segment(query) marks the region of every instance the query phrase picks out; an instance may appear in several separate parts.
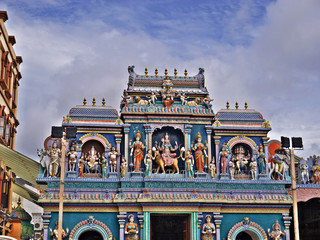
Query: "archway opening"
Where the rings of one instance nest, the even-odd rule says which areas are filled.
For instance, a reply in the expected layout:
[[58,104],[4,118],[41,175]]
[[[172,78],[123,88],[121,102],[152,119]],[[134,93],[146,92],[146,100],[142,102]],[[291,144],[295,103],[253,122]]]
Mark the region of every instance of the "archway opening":
[[105,153],[105,148],[102,143],[96,140],[90,140],[86,142],[85,142],[82,147],[81,154],[85,161],[85,166],[84,170],[83,177],[92,177],[96,178],[101,177],[101,166]]
[[253,240],[253,239],[247,232],[243,231],[241,232],[236,236],[236,240]]
[[79,240],[103,240],[103,236],[97,231],[93,230],[89,230],[82,232],[78,239]]

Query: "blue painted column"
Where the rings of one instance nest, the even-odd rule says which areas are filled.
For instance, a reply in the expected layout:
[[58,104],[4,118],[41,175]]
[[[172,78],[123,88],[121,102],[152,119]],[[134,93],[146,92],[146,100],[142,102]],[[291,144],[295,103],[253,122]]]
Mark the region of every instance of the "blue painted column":
[[208,160],[206,163],[205,168],[208,168],[208,164],[210,164],[212,159],[212,155],[211,142],[211,136],[213,128],[211,125],[209,126],[205,126],[206,131],[207,135],[207,152],[208,156],[207,160]]
[[214,239],[218,240],[221,240],[220,229],[223,216],[221,215],[219,214],[221,213],[214,213],[214,216],[213,214],[216,230],[216,238]]
[[198,213],[196,212],[192,212],[192,239],[198,240],[197,236],[198,238]]
[[[115,134],[115,140],[117,145],[117,149],[120,153],[120,146],[122,138],[122,134],[117,134],[116,136]],[[120,156],[118,156],[117,159],[117,173],[121,172],[120,171]]]
[[143,240],[150,240],[150,212],[144,212],[144,235],[143,233],[144,237]]
[[191,135],[192,125],[185,125],[185,149],[190,149],[191,141]]
[[218,172],[216,172],[219,177],[220,171],[220,162],[219,158],[220,148],[220,144],[221,136],[214,136],[215,145],[216,161],[216,171]]
[[290,215],[286,213],[281,215],[283,215],[284,224],[285,228],[284,233],[285,231],[286,240],[290,240],[290,228],[292,217],[288,216]]

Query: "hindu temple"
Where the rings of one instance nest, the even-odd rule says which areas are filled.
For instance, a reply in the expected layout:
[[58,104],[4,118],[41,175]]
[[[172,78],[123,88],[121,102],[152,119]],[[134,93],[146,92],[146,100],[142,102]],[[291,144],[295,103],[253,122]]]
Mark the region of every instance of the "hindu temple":
[[[187,69],[180,77],[175,68],[171,76],[166,69],[161,75],[157,68],[152,76],[146,68],[144,74],[135,73],[134,66],[128,66],[128,87],[123,91],[120,109],[107,105],[105,99],[98,103],[96,99],[90,100],[85,99],[81,105],[72,107],[63,119],[61,126],[64,132],[75,131],[75,135],[71,138],[63,140],[66,144],[65,157],[61,149],[62,139],[49,136],[44,142],[43,149],[39,150],[41,169],[36,182],[46,185],[46,192],[41,194],[39,201],[44,209],[44,239],[57,239],[60,177],[64,175],[63,214],[63,237],[76,240],[90,239],[145,240],[201,240],[250,239],[254,240],[277,239],[290,239],[290,230],[291,219],[289,215],[292,199],[288,191],[290,184],[289,159],[280,147],[280,141],[269,139],[268,134],[271,130],[270,122],[258,111],[250,108],[246,102],[243,107],[236,103],[233,108],[228,101],[226,107],[216,112],[213,111],[214,102],[205,84],[204,68],[200,68],[196,75],[189,76]],[[61,158],[65,158],[65,164],[61,167]]]

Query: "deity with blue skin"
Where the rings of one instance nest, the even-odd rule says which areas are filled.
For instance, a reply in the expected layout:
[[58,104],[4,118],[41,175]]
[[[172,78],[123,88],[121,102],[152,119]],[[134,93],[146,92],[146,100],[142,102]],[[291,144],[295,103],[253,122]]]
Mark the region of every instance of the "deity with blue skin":
[[264,174],[266,172],[265,159],[265,153],[263,152],[263,148],[261,144],[259,148],[259,153],[257,157],[259,172],[260,174]]

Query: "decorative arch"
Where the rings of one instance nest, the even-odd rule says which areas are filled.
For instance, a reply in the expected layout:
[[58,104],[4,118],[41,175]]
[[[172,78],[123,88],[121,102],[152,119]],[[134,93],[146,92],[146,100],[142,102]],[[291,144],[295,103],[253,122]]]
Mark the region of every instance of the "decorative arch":
[[84,232],[89,230],[93,230],[99,232],[102,236],[104,240],[112,240],[112,234],[109,228],[103,223],[97,220],[95,220],[93,216],[89,216],[89,219],[86,220],[78,223],[72,230],[70,233],[69,238],[69,240],[78,240],[79,236]]
[[239,143],[244,143],[250,146],[254,153],[255,152],[258,150],[258,146],[256,144],[252,139],[245,136],[237,136],[229,140],[227,144],[227,148],[230,150],[234,147],[233,146]]
[[228,240],[235,240],[237,236],[240,232],[245,232],[251,236],[254,240],[267,240],[267,235],[266,233],[260,225],[254,222],[248,220],[250,219],[246,217],[243,221],[239,222],[233,226],[230,230],[228,234]]
[[177,129],[181,130],[182,133],[184,133],[184,124],[167,123],[166,123],[159,123],[155,124],[151,124],[152,133],[157,129],[161,130],[164,127],[174,127],[172,128]]
[[86,134],[79,139],[80,140],[81,140],[83,144],[88,141],[91,140],[95,140],[100,142],[105,148],[106,149],[110,148],[111,146],[109,142],[103,135],[94,133],[89,133],[87,134]]

